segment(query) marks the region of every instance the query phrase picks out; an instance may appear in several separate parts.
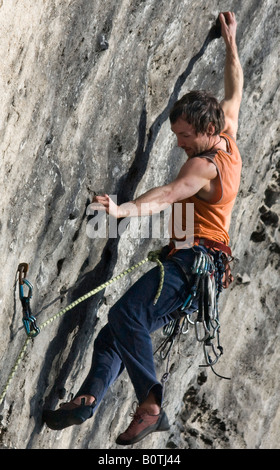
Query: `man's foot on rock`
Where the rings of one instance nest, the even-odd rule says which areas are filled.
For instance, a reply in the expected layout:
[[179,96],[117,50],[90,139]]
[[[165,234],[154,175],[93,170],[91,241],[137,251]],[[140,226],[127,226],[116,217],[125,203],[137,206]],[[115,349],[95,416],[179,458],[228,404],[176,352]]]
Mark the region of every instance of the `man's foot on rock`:
[[77,397],[77,398],[67,403],[63,403],[58,410],[43,410],[43,420],[50,429],[57,430],[61,430],[72,425],[80,425],[88,419],[93,415],[93,409],[95,406],[95,399],[91,400],[86,396]]
[[128,445],[133,444],[141,440],[149,434],[153,432],[164,431],[170,429],[167,416],[166,416],[165,412],[161,409],[159,414],[151,414],[146,410],[139,407],[133,416],[133,419],[126,431],[118,436],[116,443],[120,445]]

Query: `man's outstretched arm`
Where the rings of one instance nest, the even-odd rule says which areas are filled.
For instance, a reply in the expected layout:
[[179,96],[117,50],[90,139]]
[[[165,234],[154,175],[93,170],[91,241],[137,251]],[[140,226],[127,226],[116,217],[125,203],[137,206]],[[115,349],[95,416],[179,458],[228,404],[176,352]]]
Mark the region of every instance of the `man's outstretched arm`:
[[224,74],[224,87],[225,95],[223,100],[221,103],[225,116],[225,127],[223,130],[235,138],[236,138],[238,126],[238,119],[240,106],[242,98],[243,84],[243,73],[239,58],[236,42],[236,34],[237,24],[234,13],[230,12],[220,13],[219,17],[221,25],[221,33],[226,46],[226,54]]
[[93,210],[104,210],[116,218],[152,215],[166,209],[174,203],[192,196],[198,192],[201,188],[205,186],[208,181],[213,178],[213,171],[216,172],[212,163],[208,162],[204,159],[195,158],[187,160],[181,169],[176,179],[170,183],[159,187],[155,187],[141,195],[134,200],[123,204],[119,206],[106,194],[101,196],[95,196],[93,202],[89,207]]

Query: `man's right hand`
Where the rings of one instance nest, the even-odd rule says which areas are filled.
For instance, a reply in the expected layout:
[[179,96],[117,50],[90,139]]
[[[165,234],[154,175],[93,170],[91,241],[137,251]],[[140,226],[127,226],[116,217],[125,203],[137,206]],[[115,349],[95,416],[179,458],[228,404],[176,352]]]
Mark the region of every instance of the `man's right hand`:
[[103,194],[105,195],[98,196],[94,196],[92,203],[88,206],[90,210],[105,211],[109,214],[113,216],[114,218],[118,218],[121,217],[119,206],[110,198],[108,194]]
[[236,39],[236,36],[237,24],[234,12],[224,12],[219,14],[219,18],[221,25],[221,34],[226,44],[231,46],[235,43]]

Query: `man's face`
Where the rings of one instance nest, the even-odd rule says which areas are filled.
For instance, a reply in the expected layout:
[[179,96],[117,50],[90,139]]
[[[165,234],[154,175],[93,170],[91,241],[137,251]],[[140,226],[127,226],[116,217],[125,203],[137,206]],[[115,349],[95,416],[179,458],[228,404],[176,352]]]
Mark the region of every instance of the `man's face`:
[[208,149],[209,145],[209,137],[205,132],[204,134],[200,133],[196,134],[196,133],[192,125],[191,125],[182,118],[178,118],[176,122],[170,126],[172,131],[177,137],[177,145],[183,149],[190,158],[201,153]]

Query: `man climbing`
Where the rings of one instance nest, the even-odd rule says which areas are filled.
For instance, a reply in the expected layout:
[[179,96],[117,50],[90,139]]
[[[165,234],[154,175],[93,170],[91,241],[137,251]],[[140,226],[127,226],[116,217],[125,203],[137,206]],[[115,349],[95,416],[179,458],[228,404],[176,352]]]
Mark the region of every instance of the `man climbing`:
[[238,55],[236,43],[236,32],[237,24],[233,12],[220,13],[221,32],[226,48],[224,79],[225,96],[221,104],[211,95],[202,91],[193,91],[183,96],[174,106],[170,113],[171,128],[178,141],[178,146],[184,150],[188,157],[175,180],[166,185],[154,188],[134,200],[118,206],[107,195],[95,197],[94,203],[111,215],[118,218],[147,215],[158,212],[175,203],[186,204],[190,202],[194,204],[194,235],[192,248],[184,247],[178,250],[176,236],[173,232],[172,250],[164,262],[165,271],[164,284],[160,297],[154,306],[154,299],[158,288],[159,276],[158,266],[151,270],[138,280],[110,310],[107,324],[100,332],[95,341],[91,369],[75,398],[71,402],[63,404],[57,411],[44,410],[44,420],[49,428],[57,430],[76,424],[80,424],[91,417],[108,389],[125,367],[132,382],[139,405],[136,410],[132,421],[126,431],[119,435],[116,442],[121,445],[134,444],[150,433],[169,429],[168,419],[162,408],[162,385],[156,377],[150,333],[166,324],[175,317],[171,314],[182,305],[189,290],[185,277],[172,260],[175,252],[178,261],[187,268],[191,267],[197,252],[212,253],[214,249],[229,253],[229,238],[228,233],[231,213],[239,187],[241,170],[241,158],[235,142],[238,126],[238,118],[242,95],[243,83],[243,74]]

